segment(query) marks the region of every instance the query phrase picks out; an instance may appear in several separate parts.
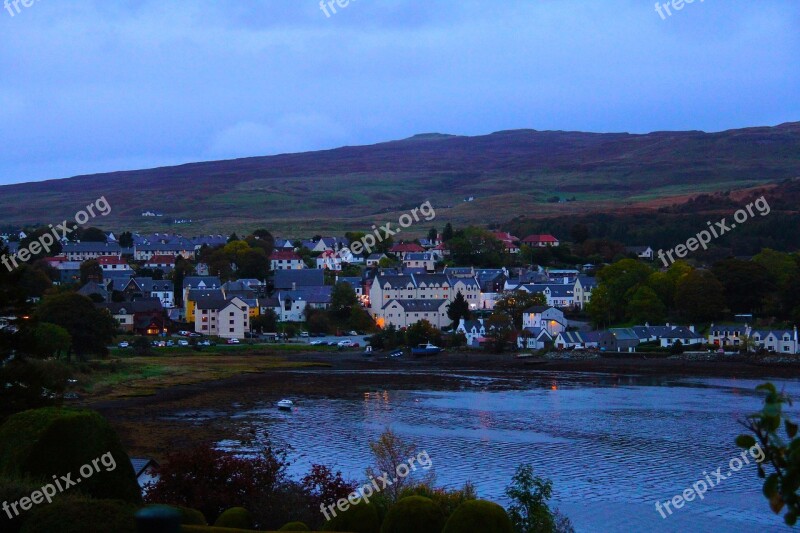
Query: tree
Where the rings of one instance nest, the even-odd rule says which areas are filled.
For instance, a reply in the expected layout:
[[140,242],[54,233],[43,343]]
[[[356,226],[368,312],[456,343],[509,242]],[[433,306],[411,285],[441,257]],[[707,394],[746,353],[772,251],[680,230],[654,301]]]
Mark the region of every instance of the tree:
[[434,241],[436,240],[438,236],[438,232],[436,228],[432,227],[429,231],[427,237],[429,241]]
[[108,238],[105,232],[98,228],[94,227],[90,227],[82,230],[78,235],[81,241],[86,242],[97,242],[104,243],[108,241]]
[[103,271],[98,261],[93,259],[82,262],[80,268],[80,273],[81,285],[84,285],[90,281],[95,281],[99,283],[103,280]]
[[443,242],[447,242],[451,240],[454,236],[454,232],[451,224],[448,222],[445,227],[442,233],[442,238]]
[[532,466],[526,464],[517,468],[510,485],[506,487],[505,493],[511,502],[507,509],[510,518],[517,533],[528,533],[569,532],[574,531],[570,522],[557,511],[551,511],[548,502],[552,495],[552,481],[534,475]]
[[22,330],[22,336],[25,340],[21,344],[24,350],[30,354],[38,358],[47,358],[54,357],[58,360],[62,354],[68,351],[72,341],[68,331],[62,327],[57,325],[44,322],[36,324],[31,330]]
[[512,321],[513,325],[517,330],[522,329],[524,311],[530,307],[537,306],[546,305],[546,299],[542,293],[532,293],[522,290],[518,290],[505,294],[495,302],[495,312],[501,312],[506,314]]
[[180,256],[176,257],[175,266],[172,273],[172,279],[174,288],[176,305],[180,308],[183,304],[183,283],[186,276],[194,272],[194,268],[189,261]]
[[447,307],[447,315],[453,323],[455,325],[457,325],[461,319],[468,320],[470,317],[470,312],[469,305],[460,290],[458,292],[455,298]]
[[236,232],[234,232],[228,237],[227,242],[229,243],[240,240]]
[[133,237],[131,231],[126,231],[121,233],[118,241],[119,246],[123,248],[129,248],[133,247]]
[[268,443],[261,455],[254,457],[242,457],[233,452],[220,451],[208,445],[167,454],[166,462],[158,468],[158,481],[146,485],[146,502],[181,506],[199,510],[211,524],[228,508],[239,506],[255,509],[266,499],[273,496],[286,478],[287,463],[284,454],[274,450]]
[[576,244],[580,244],[584,242],[588,239],[589,235],[589,228],[584,224],[580,223],[572,226],[571,233],[571,237],[572,241]]
[[391,502],[396,502],[404,489],[413,483],[412,476],[395,476],[398,466],[405,463],[417,454],[417,446],[404,440],[388,427],[377,439],[369,444],[376,465],[367,469],[367,475],[377,479],[386,473],[397,478],[392,480],[392,484],[384,489],[383,493],[387,495]]
[[424,319],[413,324],[406,329],[405,338],[407,346],[416,346],[430,342],[434,344],[438,344],[441,343],[441,332],[428,321]]
[[752,433],[740,435],[736,440],[736,445],[746,450],[740,455],[749,462],[748,453],[757,465],[759,478],[765,479],[762,492],[769,501],[770,508],[775,514],[779,514],[785,509],[784,522],[790,526],[794,526],[800,513],[800,501],[798,472],[800,472],[800,437],[798,437],[798,425],[783,414],[783,405],[792,403],[784,393],[779,393],[773,384],[765,383],[756,387],[756,391],[766,393],[763,410],[749,416],[741,423]]
[[712,272],[725,288],[727,305],[733,313],[749,313],[761,310],[765,300],[770,293],[776,289],[775,283],[766,268],[758,263],[731,258],[716,263],[712,268]]
[[23,264],[11,274],[11,281],[15,284],[21,295],[27,298],[34,297],[41,297],[52,285],[51,278],[41,269],[31,265]]
[[496,353],[502,353],[508,345],[514,330],[512,320],[506,313],[495,310],[486,321],[486,336],[490,339],[491,343],[486,347],[490,350]]
[[88,298],[76,293],[66,292],[45,297],[41,302],[35,313],[35,317],[38,321],[51,323],[63,327],[69,334],[72,341],[67,352],[68,361],[73,352],[80,357],[87,355],[98,355],[105,356],[107,352],[107,346],[113,342],[117,326],[116,322],[106,310],[96,308],[93,302]]
[[261,333],[268,332],[277,332],[277,327],[278,317],[274,310],[268,308],[266,311],[251,319],[251,330]]
[[309,499],[309,507],[317,516],[321,505],[328,505],[332,502],[337,502],[339,499],[346,498],[357,489],[358,485],[355,481],[344,479],[340,471],[334,472],[329,468],[325,466],[316,464],[312,464],[311,469],[307,475],[302,478],[301,483],[303,490]]
[[718,318],[722,315],[724,309],[725,295],[725,288],[710,271],[695,270],[682,278],[677,284],[675,300],[677,311],[680,317],[692,323],[699,322],[709,322]]
[[452,259],[458,264],[470,264],[481,267],[499,267],[504,263],[505,245],[490,232],[482,228],[470,227],[456,233],[448,242],[448,247],[451,252]]
[[626,316],[628,320],[639,323],[649,322],[650,323],[657,323],[663,321],[666,315],[666,308],[657,295],[652,289],[646,286],[641,286],[636,289],[629,291],[629,299],[626,311]]
[[[629,300],[639,287],[645,283],[653,272],[652,268],[634,259],[623,259],[613,264],[604,267],[597,273],[598,289],[603,287],[603,305],[607,305],[611,322],[620,322],[625,318]],[[596,289],[594,290],[590,304],[594,302]],[[599,310],[595,309],[593,314],[599,314]],[[595,308],[600,304],[595,304]]]
[[347,319],[350,315],[353,308],[359,305],[358,299],[354,289],[349,283],[343,282],[338,282],[333,288],[331,294],[331,306],[330,304],[331,313],[337,318],[341,320]]

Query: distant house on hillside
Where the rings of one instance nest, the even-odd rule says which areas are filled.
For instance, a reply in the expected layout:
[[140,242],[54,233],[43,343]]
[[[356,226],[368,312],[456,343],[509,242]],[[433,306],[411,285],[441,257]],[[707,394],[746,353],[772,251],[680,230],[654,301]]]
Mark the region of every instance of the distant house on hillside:
[[639,259],[653,260],[654,256],[654,252],[652,248],[648,246],[627,246],[626,251],[627,253],[636,255]]
[[543,234],[539,235],[536,234],[525,237],[522,241],[522,243],[533,247],[538,247],[559,246],[560,243],[558,239],[553,236],[549,234]]

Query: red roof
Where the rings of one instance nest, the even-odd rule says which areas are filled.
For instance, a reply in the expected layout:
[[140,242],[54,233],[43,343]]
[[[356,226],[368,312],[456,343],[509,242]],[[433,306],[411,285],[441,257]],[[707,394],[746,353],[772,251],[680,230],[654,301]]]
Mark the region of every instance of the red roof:
[[174,264],[176,257],[169,255],[155,255],[146,263],[151,264]]
[[419,252],[423,252],[426,250],[418,244],[414,243],[401,243],[392,247],[389,251],[391,253],[404,253],[411,252],[409,253]]
[[300,260],[301,258],[299,255],[292,251],[284,250],[278,250],[280,251],[275,251],[270,255],[270,260]]
[[554,236],[547,234],[543,234],[539,235],[530,235],[521,242],[528,243],[553,243],[559,241]]
[[494,232],[493,234],[495,238],[505,243],[510,244],[520,239],[506,232]]
[[100,265],[127,265],[127,261],[121,257],[111,256],[103,256],[96,259]]

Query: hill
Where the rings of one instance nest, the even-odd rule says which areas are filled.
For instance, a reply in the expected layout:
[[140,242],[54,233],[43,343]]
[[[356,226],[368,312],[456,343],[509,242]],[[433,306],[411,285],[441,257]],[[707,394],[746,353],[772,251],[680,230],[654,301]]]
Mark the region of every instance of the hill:
[[[108,229],[167,230],[188,234],[251,229],[262,226],[287,236],[365,229],[373,223],[393,221],[400,212],[430,200],[436,209],[438,222],[498,224],[520,215],[540,217],[615,211],[678,197],[689,198],[698,193],[746,188],[800,176],[800,123],[788,123],[773,127],[760,127],[709,133],[697,131],[639,134],[520,130],[504,131],[473,137],[436,134],[419,135],[404,140],[314,152],[198,163],[153,169],[100,174],[0,187],[0,224],[56,223],[102,195],[112,204],[112,214],[100,221]],[[192,219],[193,223],[170,228],[167,224],[174,219]],[[144,218],[142,211],[160,211],[164,217]],[[575,200],[559,203],[547,202],[555,197]]]

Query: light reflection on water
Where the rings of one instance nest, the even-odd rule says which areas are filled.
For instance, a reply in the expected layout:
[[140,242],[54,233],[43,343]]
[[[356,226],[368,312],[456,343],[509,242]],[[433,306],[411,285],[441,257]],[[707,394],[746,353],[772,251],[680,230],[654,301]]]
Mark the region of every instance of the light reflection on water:
[[[661,531],[785,531],[779,519],[771,515],[752,464],[708,492],[704,500],[691,502],[664,521],[654,509],[655,500],[668,500],[720,465],[726,472],[729,459],[740,454],[732,440],[744,429],[736,422],[760,407],[760,397],[753,390],[760,380],[640,378],[587,374],[484,377],[466,373],[448,375],[460,379],[461,389],[443,391],[386,389],[333,398],[294,398],[298,407],[291,413],[278,412],[273,405],[276,398],[267,398],[257,407],[230,413],[247,432],[268,432],[274,442],[291,448],[292,474],[300,477],[314,461],[340,470],[348,477],[361,480],[370,461],[368,443],[389,426],[430,454],[439,485],[457,487],[469,480],[475,483],[481,496],[504,503],[503,491],[518,464],[532,463],[537,473],[554,480],[554,498],[580,531],[632,531],[646,528]],[[777,383],[796,398],[800,385],[796,380]]]

